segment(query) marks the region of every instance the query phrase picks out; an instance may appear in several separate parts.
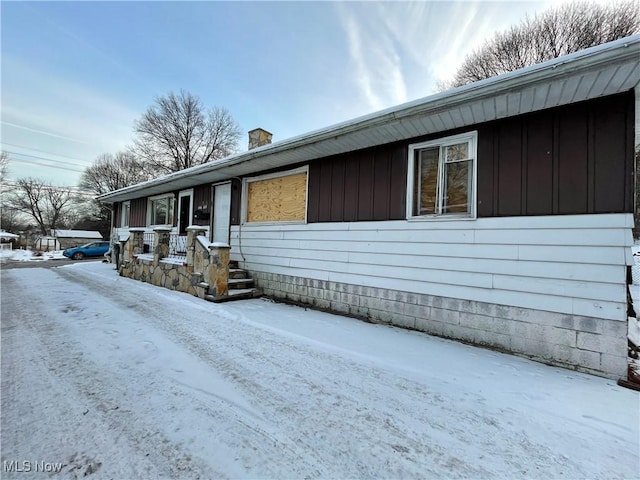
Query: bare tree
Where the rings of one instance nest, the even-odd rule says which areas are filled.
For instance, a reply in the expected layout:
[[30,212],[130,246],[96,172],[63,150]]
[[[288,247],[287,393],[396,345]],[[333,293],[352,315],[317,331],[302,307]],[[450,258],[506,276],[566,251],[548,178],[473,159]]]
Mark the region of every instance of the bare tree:
[[215,107],[207,111],[204,110],[198,97],[182,90],[177,94],[172,92],[165,96],[156,97],[154,105],[149,108],[135,124],[136,139],[135,144],[136,153],[156,172],[168,173],[177,171],[224,157],[236,151],[241,129],[226,108]]
[[2,202],[0,209],[0,229],[13,233],[28,229],[28,221],[22,213],[17,211],[5,202]]
[[147,180],[152,177],[145,170],[142,162],[137,159],[132,152],[119,152],[115,154],[104,154],[99,156],[92,165],[86,168],[83,172],[78,186],[90,195],[78,198],[78,204],[82,205],[83,214],[78,216],[74,223],[76,228],[98,230],[104,235],[109,235],[111,216],[111,210],[109,206],[101,203],[96,198],[97,196]]
[[8,205],[14,210],[25,214],[35,221],[41,234],[48,235],[50,229],[59,228],[65,224],[66,216],[71,210],[73,198],[71,191],[67,188],[56,187],[45,181],[31,177],[18,179],[11,194],[7,200]]
[[143,165],[131,152],[119,152],[115,154],[104,154],[99,156],[92,165],[86,168],[82,174],[79,184],[80,188],[93,193],[97,196],[135,184],[145,180],[149,179],[149,175],[144,171]]
[[640,3],[635,0],[617,1],[605,5],[576,1],[553,8],[533,17],[527,17],[520,23],[486,41],[483,46],[468,55],[450,82],[440,83],[441,90],[467,84],[548,60],[593,46],[608,42],[640,32]]
[[6,180],[6,176],[8,168],[9,160],[10,160],[9,156],[6,151],[1,151],[0,154],[0,182],[4,182]]

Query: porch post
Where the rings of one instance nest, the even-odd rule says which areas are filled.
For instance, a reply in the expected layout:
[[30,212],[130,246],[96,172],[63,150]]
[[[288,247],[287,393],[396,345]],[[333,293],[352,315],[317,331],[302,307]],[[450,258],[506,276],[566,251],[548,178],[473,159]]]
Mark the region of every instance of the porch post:
[[144,234],[145,228],[134,228],[129,229],[130,232],[128,254],[130,260],[136,255],[142,254],[144,251]]
[[208,264],[204,272],[204,281],[209,284],[209,293],[215,296],[223,296],[228,295],[229,261],[230,255],[230,248],[228,244],[215,242],[208,245],[209,254],[208,257]]
[[197,236],[204,236],[206,232],[205,227],[193,225],[186,228],[187,234],[187,246],[186,261],[187,265],[193,267],[195,260],[194,253],[195,255],[195,244]]
[[154,242],[155,246],[153,254],[154,256],[154,265],[157,265],[162,258],[166,258],[169,254],[169,241],[170,237],[171,227],[154,227]]

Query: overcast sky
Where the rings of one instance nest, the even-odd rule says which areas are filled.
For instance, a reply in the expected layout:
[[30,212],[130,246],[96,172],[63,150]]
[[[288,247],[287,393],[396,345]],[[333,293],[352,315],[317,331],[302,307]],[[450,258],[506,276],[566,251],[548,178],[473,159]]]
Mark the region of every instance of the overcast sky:
[[[226,106],[245,132],[259,126],[272,132],[277,141],[434,93],[438,80],[450,78],[464,56],[496,32],[550,6],[552,2],[254,2],[1,2],[1,148],[10,153],[9,179],[35,175],[59,185],[76,185],[82,170],[102,153],[114,153],[132,143],[134,121],[152,104],[155,96],[184,89],[200,97],[205,106]],[[242,136],[240,148],[246,149],[246,135]]]

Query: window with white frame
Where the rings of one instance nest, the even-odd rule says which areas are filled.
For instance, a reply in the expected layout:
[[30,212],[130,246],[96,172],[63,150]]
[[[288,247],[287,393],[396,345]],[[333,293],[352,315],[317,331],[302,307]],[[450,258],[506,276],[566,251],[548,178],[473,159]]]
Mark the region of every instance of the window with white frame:
[[148,217],[147,222],[149,226],[162,225],[173,225],[174,213],[174,207],[175,199],[173,194],[157,196],[148,198]]
[[120,226],[124,228],[129,227],[130,223],[130,203],[131,202],[127,201],[126,202],[122,202],[121,207],[121,219]]
[[452,215],[473,217],[475,213],[475,184],[477,131],[471,132],[409,146],[409,166],[407,214],[408,218],[415,217]]

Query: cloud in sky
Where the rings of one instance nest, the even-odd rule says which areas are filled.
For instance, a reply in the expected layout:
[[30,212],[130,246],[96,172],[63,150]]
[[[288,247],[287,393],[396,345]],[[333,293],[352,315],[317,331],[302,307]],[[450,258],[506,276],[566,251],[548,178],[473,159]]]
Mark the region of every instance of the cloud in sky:
[[468,53],[480,46],[497,31],[503,30],[518,22],[525,12],[530,13],[541,10],[548,5],[544,3],[502,2],[378,2],[370,3],[347,2],[335,4],[350,55],[351,76],[356,85],[361,104],[358,108],[362,110],[374,111],[434,93],[438,82],[449,79]]
[[[366,100],[369,108],[375,110],[383,108],[390,102],[395,104],[405,102],[407,98],[407,91],[403,75],[403,70],[399,53],[387,31],[380,31],[382,26],[380,17],[359,15],[358,9],[353,7],[362,5],[337,3],[336,7],[347,38],[347,43],[354,70],[353,76],[358,89]],[[377,5],[373,4],[370,8],[377,9]]]
[[[7,126],[21,130],[25,130],[32,133],[48,136],[76,143],[86,144],[85,141],[50,132],[50,131],[41,130],[34,128],[27,127],[24,123],[18,124],[3,120],[2,123]],[[28,124],[30,119],[19,111],[12,111],[10,107],[6,106],[4,113],[8,119],[12,117],[18,118],[18,120],[23,119]]]
[[[3,149],[9,151],[13,159],[10,165],[10,175],[14,178],[30,175],[41,175],[49,177],[59,183],[67,183],[68,178],[74,178],[100,154],[125,147],[131,137],[131,126],[138,113],[129,109],[127,105],[118,103],[118,99],[80,83],[75,83],[72,79],[59,77],[49,70],[42,70],[36,65],[29,65],[8,55],[3,55],[2,137]],[[75,159],[70,166],[69,158]]]
[[431,94],[440,80],[450,77],[466,54],[495,32],[515,23],[526,14],[542,10],[550,3],[518,2],[82,2],[2,3],[2,149],[27,155],[9,167],[13,179],[27,173],[45,176],[60,184],[77,184],[80,170],[102,153],[115,152],[133,141],[133,123],[153,101],[153,97],[183,88],[201,97],[204,106],[227,106],[245,131],[260,126],[273,132],[276,141]]
[[[91,127],[92,122],[97,119],[114,124],[125,119],[129,120],[139,114],[125,105],[118,104],[118,99],[81,83],[76,83],[73,79],[60,77],[48,70],[42,70],[36,66],[23,63],[8,55],[3,57],[3,77],[10,85],[4,90],[3,111],[21,116],[30,125],[41,125],[45,130],[58,131],[63,136],[80,139],[85,142],[95,143],[103,137],[104,129],[94,130],[86,128],[87,121]],[[86,112],[92,112],[92,118],[87,118]]]
[[119,69],[126,72],[140,80],[142,79],[135,71],[124,64],[111,55],[110,55],[85,38],[73,32],[59,23],[54,21],[51,16],[45,14],[30,4],[30,2],[24,2],[23,7],[29,10],[29,12],[43,23],[49,26],[53,30],[66,36],[74,43],[81,45],[85,50],[90,52],[94,55]]

